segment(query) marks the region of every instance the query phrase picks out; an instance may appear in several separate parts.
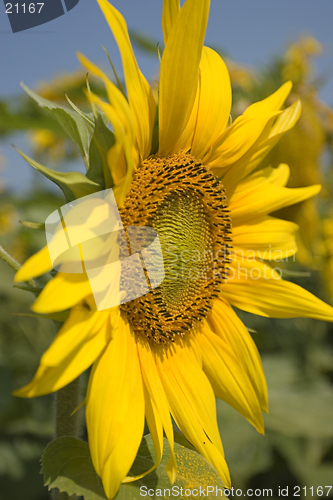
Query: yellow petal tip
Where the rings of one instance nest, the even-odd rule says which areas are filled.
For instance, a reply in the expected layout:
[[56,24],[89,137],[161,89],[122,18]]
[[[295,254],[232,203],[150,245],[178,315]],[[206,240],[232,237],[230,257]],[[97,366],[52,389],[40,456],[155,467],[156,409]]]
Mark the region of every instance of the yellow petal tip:
[[28,274],[27,273],[24,267],[21,267],[17,272],[14,277],[14,282],[17,283],[24,282],[30,279],[32,279],[32,277]]
[[170,456],[170,458],[166,467],[167,474],[170,482],[172,486],[175,482],[177,477],[177,467],[176,462],[174,457]]
[[34,395],[30,384],[29,384],[25,386],[12,392],[11,395],[17,397],[25,398],[29,398],[34,397]]

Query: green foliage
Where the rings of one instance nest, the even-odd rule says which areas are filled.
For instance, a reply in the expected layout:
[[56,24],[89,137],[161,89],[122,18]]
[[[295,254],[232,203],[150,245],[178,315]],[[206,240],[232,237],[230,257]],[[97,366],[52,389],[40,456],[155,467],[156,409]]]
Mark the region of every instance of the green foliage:
[[11,314],[29,312],[34,296],[11,286],[14,272],[4,263],[0,262],[0,423],[0,500],[16,500],[24,496],[25,500],[44,500],[43,493],[44,488],[38,465],[41,454],[47,443],[52,438],[53,430],[53,419],[50,410],[52,396],[30,400],[19,399],[12,396],[10,392],[30,381],[32,373],[36,370],[41,355],[48,347],[54,335],[54,328],[51,321],[32,317]]
[[63,135],[62,128],[52,117],[52,116],[37,107],[31,100],[21,96],[14,96],[16,98],[0,101],[0,136],[7,136],[19,131],[26,131],[35,128],[46,128],[55,132],[58,134]]
[[265,416],[265,436],[261,436],[234,410],[222,402],[218,402],[218,418],[227,459],[231,471],[233,487],[245,489],[251,484],[258,488],[272,486],[272,478],[276,478],[279,486],[295,484],[301,486],[315,487],[331,483],[333,465],[333,425],[332,421],[333,409],[333,387],[322,375],[314,371],[310,377],[304,378],[300,369],[292,356],[277,353],[263,356],[263,364],[268,384],[270,413]]
[[83,115],[73,111],[41,97],[37,94],[21,83],[22,87],[29,96],[41,107],[48,110],[59,123],[64,131],[65,131],[77,146],[88,170],[89,164],[89,149],[91,140],[93,133],[93,128],[89,123],[89,116],[86,121],[82,116]]
[[[209,485],[215,486],[220,489],[223,489],[223,483],[214,468],[199,454],[194,449],[181,434],[176,433],[174,449],[177,462],[177,478],[174,486],[179,488],[188,489],[186,488],[194,489]],[[148,489],[158,489],[163,491],[159,498],[171,498],[167,491],[164,496],[163,489],[170,490],[171,486],[166,471],[166,467],[169,457],[170,450],[168,442],[164,437],[164,448],[163,457],[160,464],[154,472],[135,482],[122,485],[116,497],[116,500],[125,500],[141,498],[139,491],[140,486],[144,486]],[[129,474],[137,475],[151,467],[155,461],[155,451],[151,436],[149,435],[144,437],[138,452],[137,457]],[[186,498],[194,498],[191,495]],[[213,495],[208,495],[209,499]]]
[[87,443],[73,437],[69,437],[65,436],[50,442],[44,451],[41,459],[42,467],[41,471],[44,476],[44,484],[50,489],[57,488],[62,492],[66,492],[70,495],[83,495],[85,500],[97,500],[106,499],[102,484],[93,467]]
[[[106,499],[101,481],[93,467],[87,443],[75,438],[66,436],[57,439],[49,443],[42,456],[42,471],[45,483],[49,489],[57,488],[62,492],[66,492],[70,495],[74,494],[83,496],[85,500],[97,500]],[[180,442],[175,443],[175,451],[178,467],[178,475],[175,485],[179,488],[199,488],[204,485],[211,485],[223,489],[223,483],[211,465],[187,443],[185,439],[181,437]],[[139,487],[143,487],[163,490],[172,488],[166,472],[166,466],[170,450],[168,442],[164,437],[164,453],[161,463],[155,471],[135,482],[122,485],[116,497],[117,500],[132,500],[140,498]],[[151,436],[149,435],[144,437],[129,475],[138,475],[150,468],[155,463],[155,451]],[[161,498],[169,498],[162,494]]]
[[45,167],[18,150],[17,150],[21,155],[31,166],[60,187],[64,194],[66,201],[69,202],[79,198],[93,193],[99,190],[99,185],[96,183],[90,180],[82,174],[78,172],[58,172]]
[[67,97],[67,100],[73,109],[66,108],[43,98],[22,84],[23,90],[41,107],[48,110],[54,118],[76,145],[84,161],[87,172],[86,176],[78,172],[69,172],[65,173],[52,170],[42,165],[29,157],[20,151],[19,152],[31,166],[40,172],[46,177],[60,187],[64,194],[67,202],[109,187],[113,186],[110,170],[107,163],[107,153],[114,143],[114,136],[110,129],[108,129],[104,116],[95,105],[92,105],[93,113],[87,114],[82,111]]
[[270,399],[270,414],[266,421],[266,429],[292,437],[311,437],[311,439],[328,439],[333,438],[333,390],[331,384],[318,374],[313,374],[309,380],[300,380],[298,370],[292,359],[285,356],[266,356],[263,363],[266,368]]

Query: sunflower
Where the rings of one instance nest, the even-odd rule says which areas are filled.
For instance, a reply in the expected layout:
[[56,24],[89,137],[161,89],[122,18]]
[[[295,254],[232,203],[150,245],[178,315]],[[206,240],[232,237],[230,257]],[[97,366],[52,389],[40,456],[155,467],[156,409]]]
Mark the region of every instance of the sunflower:
[[[164,0],[162,22],[165,48],[162,54],[157,108],[150,86],[138,68],[123,17],[107,0],[97,0],[118,44],[122,59],[127,95],[109,80],[101,70],[80,54],[79,59],[90,72],[104,81],[108,95],[108,103],[88,92],[92,104],[101,108],[112,125],[116,141],[108,153],[109,176],[105,187],[113,187],[124,226],[152,226],[159,234],[165,266],[165,279],[160,286],[141,297],[111,309],[97,311],[87,275],[58,273],[46,286],[32,307],[35,312],[44,313],[71,309],[69,317],[42,358],[35,378],[15,395],[33,397],[59,390],[92,365],[85,402],[88,436],[93,465],[102,479],[107,498],[114,498],[121,483],[135,479],[127,476],[140,445],[146,419],[156,450],[156,468],[163,454],[163,432],[170,443],[170,455],[167,470],[171,483],[175,481],[177,470],[172,419],[190,442],[217,470],[226,487],[230,486],[230,478],[217,425],[215,395],[240,412],[260,433],[264,432],[262,411],[268,412],[267,390],[259,353],[248,331],[231,306],[266,317],[309,317],[333,321],[333,309],[301,287],[283,280],[275,263],[296,253],[295,235],[298,225],[267,215],[272,212],[311,197],[319,192],[320,186],[292,189],[285,188],[290,170],[284,163],[277,168],[258,169],[259,164],[283,134],[293,127],[301,112],[300,102],[281,110],[291,88],[290,82],[285,84],[269,97],[250,106],[234,123],[230,124],[231,92],[228,72],[223,61],[215,51],[203,45],[210,4],[209,0],[186,0],[181,9],[178,0]],[[52,269],[49,251],[45,248],[26,262],[16,276],[16,282],[40,275]]]

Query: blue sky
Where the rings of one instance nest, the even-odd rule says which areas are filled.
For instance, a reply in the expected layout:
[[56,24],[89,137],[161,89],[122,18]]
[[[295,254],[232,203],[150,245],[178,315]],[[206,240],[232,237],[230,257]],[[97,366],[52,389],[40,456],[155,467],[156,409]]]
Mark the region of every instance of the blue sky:
[[[324,46],[324,54],[317,62],[317,71],[326,75],[326,83],[321,92],[322,99],[333,105],[333,0],[211,0],[211,12],[206,38],[206,44],[220,47],[235,61],[255,66],[267,64],[274,54],[279,54],[285,48],[287,43],[296,39],[301,34],[313,34]],[[105,63],[105,56],[101,44],[107,48],[118,70],[120,66],[120,60],[115,42],[95,0],[80,0],[77,6],[65,15],[37,28],[13,34],[2,2],[0,6],[0,97],[12,95],[21,92],[19,84],[21,80],[30,87],[34,87],[41,81],[50,79],[59,73],[73,70],[80,67],[75,54],[78,50],[97,63]],[[162,0],[113,0],[113,4],[126,18],[129,28],[147,33],[157,42],[162,42],[161,20]],[[12,164],[15,160],[15,173],[19,170],[28,185],[29,177],[26,166],[10,149],[8,145],[0,144],[0,150],[7,158],[6,167],[4,172],[8,185],[13,186],[17,183]],[[157,59],[137,51],[136,55],[141,69],[147,77],[152,76],[157,66]]]

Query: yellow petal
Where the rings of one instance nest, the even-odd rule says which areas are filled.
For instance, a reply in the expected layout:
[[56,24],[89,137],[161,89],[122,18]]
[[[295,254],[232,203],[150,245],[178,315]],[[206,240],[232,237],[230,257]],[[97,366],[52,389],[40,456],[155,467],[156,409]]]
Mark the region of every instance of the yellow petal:
[[[134,144],[130,134],[121,123],[115,110],[108,104],[103,102],[96,96],[92,95],[92,99],[97,103],[105,113],[114,127],[116,143],[108,152],[108,161],[115,180],[119,183],[114,188],[114,193],[117,204],[120,208],[122,208],[131,183],[134,171],[138,164],[139,160],[137,149]],[[121,175],[124,171],[124,162],[126,165],[126,174],[122,177]]]
[[255,117],[261,114],[267,114],[268,111],[275,111],[280,110],[286,99],[290,93],[292,86],[292,82],[288,81],[282,85],[279,89],[272,94],[266,98],[251,105],[247,108],[243,114],[243,116],[250,117]]
[[265,262],[258,260],[254,257],[250,258],[232,250],[230,254],[231,260],[228,264],[228,273],[227,282],[223,287],[222,291],[225,291],[227,286],[234,284],[238,284],[248,280],[253,282],[263,280],[278,280],[281,278],[281,274],[278,268],[274,268]]
[[225,169],[236,162],[245,155],[256,142],[264,130],[273,120],[280,111],[272,111],[265,114],[260,114],[254,117],[247,117],[243,115],[237,118],[233,124],[219,137],[213,146],[211,151],[205,159],[205,163],[212,169],[214,169],[214,173],[221,171],[218,169]]
[[280,187],[284,187],[287,183],[289,179],[290,173],[290,169],[288,165],[284,164],[280,164],[278,167],[274,168],[270,167],[271,166],[259,170],[253,173],[238,183],[234,193],[230,198],[231,199],[236,194],[239,196],[241,192],[242,194],[247,193],[256,188],[263,185],[272,184]]
[[278,267],[273,269],[269,266],[258,261],[254,261],[250,262],[246,260],[240,261],[235,260],[228,266],[230,267],[227,283],[223,286],[222,295],[231,305],[248,312],[262,316],[278,318],[307,317],[329,321],[333,321],[333,308],[316,297],[301,287],[293,283],[281,279]]
[[290,175],[290,167],[286,164],[279,164],[279,166],[275,168],[271,167],[267,167],[252,174],[251,178],[256,178],[257,179],[263,175],[268,178],[270,183],[276,185],[280,187],[284,187],[287,185]]
[[58,273],[54,278],[50,280],[37,299],[32,306],[32,311],[44,314],[61,311],[68,309],[79,303],[84,298],[91,295],[92,291],[86,274],[72,274]]
[[[235,120],[235,122],[216,143],[211,152],[204,161],[212,168],[215,169],[215,174],[218,176],[222,175],[226,167],[232,163],[224,161],[225,149],[229,146],[228,142],[237,142],[237,138],[232,137],[233,133],[239,134],[241,130],[240,127],[251,125],[251,120],[255,120],[253,123],[253,132],[244,129],[244,137],[246,144],[242,149],[242,155],[239,154],[233,157],[233,162],[237,162],[241,161],[244,154],[254,154],[251,147],[263,133],[266,139],[271,129],[272,124],[272,120],[265,120],[265,117],[273,117],[277,115],[280,109],[290,92],[292,86],[292,82],[286,82],[275,92],[270,96],[249,106],[243,114]],[[227,144],[223,143],[227,140]]]
[[255,257],[260,259],[269,260],[280,260],[295,254],[297,250],[297,246],[295,237],[298,230],[298,225],[292,222],[270,217],[265,218],[240,224],[233,227],[232,233],[233,247],[236,254],[241,255],[247,258]]
[[235,354],[239,362],[248,375],[259,400],[262,410],[268,412],[268,400],[267,387],[259,352],[251,336],[245,326],[227,302],[220,299],[214,302],[212,313],[208,318],[207,321],[210,326],[212,331],[226,342]]
[[261,183],[256,186],[251,183],[251,178],[249,176],[249,187],[247,190],[245,186],[241,186],[238,192],[237,189],[229,201],[230,212],[233,224],[238,225],[250,222],[263,216],[287,206],[298,203],[316,195],[320,191],[321,186],[317,185],[301,188],[292,189],[272,184],[269,182]]
[[125,80],[128,96],[130,106],[133,111],[135,121],[139,153],[142,158],[146,158],[150,152],[153,127],[156,110],[156,104],[152,92],[148,83],[139,69],[133,52],[129,37],[126,23],[122,15],[106,0],[97,0],[102,11],[112,31],[118,45],[122,60]]
[[161,419],[157,410],[149,394],[149,393],[144,385],[145,403],[145,412],[147,424],[154,444],[156,455],[156,463],[153,467],[149,469],[145,475],[152,471],[159,465],[162,458],[163,452],[163,427]]
[[179,138],[173,147],[171,151],[177,152],[181,150],[188,153],[192,146],[193,138],[197,122],[198,109],[200,96],[200,74],[199,77],[195,99],[193,104],[191,113],[189,118]]
[[80,53],[78,57],[81,62],[90,72],[103,79],[107,89],[109,103],[106,103],[90,91],[88,97],[91,102],[97,104],[104,112],[112,125],[114,132],[116,141],[113,147],[108,151],[108,162],[113,179],[115,183],[114,192],[118,206],[123,207],[124,201],[130,186],[134,170],[137,166],[139,162],[136,132],[135,131],[135,120],[130,107],[126,99],[119,89],[111,82],[101,70]]
[[51,270],[53,267],[47,245],[45,247],[28,259],[19,270],[16,274],[14,278],[14,282],[21,282],[26,281],[31,278],[39,276]]
[[40,365],[33,380],[27,385],[19,390],[15,391],[14,395],[21,397],[35,397],[47,394],[58,390],[68,384],[75,379],[95,361],[109,340],[110,336],[110,313],[91,312],[81,306],[72,311],[70,316],[58,333],[50,347],[41,358]]
[[[280,87],[276,92],[265,99],[255,103],[248,107],[242,115],[236,119],[234,123],[221,137],[214,146],[211,152],[205,160],[214,171],[217,176],[227,176],[226,167],[230,166],[230,170],[234,171],[235,169],[240,168],[238,164],[248,160],[256,149],[257,143],[261,142],[269,137],[276,116],[279,117],[282,113],[280,109],[291,89],[291,82],[287,82]],[[237,153],[232,156],[232,161],[225,161],[225,154],[228,147],[232,152],[234,148]],[[243,145],[238,145],[238,141],[244,141]],[[239,174],[235,173],[236,178],[240,179]],[[240,148],[239,152],[237,148]]]
[[224,130],[228,122],[231,108],[231,90],[229,74],[225,64],[221,57],[213,50],[207,47],[203,47],[202,57],[200,64],[199,93],[200,91],[199,106],[197,112],[197,121],[192,145],[191,152],[196,158],[201,159]]
[[232,194],[239,181],[251,173],[260,163],[281,138],[283,134],[292,128],[299,119],[301,112],[301,104],[299,100],[284,110],[277,118],[273,125],[269,122],[258,139],[245,155],[232,165],[227,171],[217,168],[213,172],[218,176],[223,176],[223,183],[228,190],[229,196]]
[[229,74],[223,61],[217,53],[208,47],[203,47],[202,55],[199,68],[199,77],[195,100],[192,109],[189,119],[173,149],[175,151],[183,150],[185,152],[192,149],[191,153],[198,159],[202,159],[207,151],[211,149],[212,145],[224,130],[229,119],[231,104],[231,90]]
[[210,0],[187,0],[177,16],[176,22],[172,26],[162,58],[160,76],[159,99],[159,154],[163,156],[172,152],[174,146],[181,134],[190,116],[197,89],[200,63],[210,4]]
[[177,469],[175,456],[174,453],[174,435],[169,406],[156,366],[151,349],[153,349],[146,340],[142,338],[137,344],[138,351],[143,378],[146,387],[154,407],[159,416],[160,419],[170,446],[170,458],[167,465],[167,470],[171,484],[175,481]]
[[89,380],[86,401],[86,418],[90,450],[93,464],[96,471],[102,480],[105,492],[108,498],[114,498],[121,484],[132,465],[141,442],[144,428],[144,397],[142,379],[134,337],[126,320],[121,318],[113,334],[113,338],[106,349],[94,364]]
[[163,3],[162,20],[162,24],[163,34],[165,45],[167,42],[167,40],[172,27],[175,22],[180,9],[180,0],[164,0]]
[[140,474],[133,476],[128,476],[121,482],[127,483],[139,480],[152,472],[157,468],[161,461],[163,453],[163,428],[161,420],[156,408],[145,386],[143,386],[144,390],[145,408],[145,414],[147,423],[153,442],[156,454],[156,461],[153,466],[144,472]]
[[[111,316],[110,311],[87,310],[85,306],[79,305],[72,309],[69,317],[60,330],[52,343],[50,348],[45,352],[41,359],[41,364],[49,366],[58,366],[67,356],[69,351],[73,350],[77,347],[83,347],[79,345],[85,343],[104,329],[108,330],[110,338]],[[112,315],[116,314],[112,311]],[[93,362],[97,357],[96,355]]]
[[185,436],[196,448],[215,468],[227,487],[231,484],[227,465],[225,461],[216,421],[216,414],[214,393],[208,380],[201,368],[196,355],[193,351],[189,339],[185,338],[181,341],[177,340],[166,350],[155,348],[155,360],[164,389],[168,399],[172,415],[176,423]]
[[127,133],[133,143],[136,141],[135,122],[131,109],[126,98],[118,88],[107,77],[100,69],[83,55],[78,52],[77,56],[81,63],[81,64],[85,66],[87,70],[96,76],[100,77],[104,82],[107,90],[109,105],[103,101],[91,91],[87,94],[90,101],[101,106],[105,106],[104,111],[111,109],[110,114],[107,115],[114,129],[115,135],[119,135],[121,130],[120,125],[121,124],[123,128]]
[[203,368],[213,388],[215,395],[227,403],[234,408],[246,418],[260,433],[264,434],[264,425],[260,406],[257,395],[250,380],[247,372],[239,362],[234,352],[222,338],[214,334],[205,321],[202,326],[202,333],[197,334],[197,340],[201,348],[203,359]]
[[117,141],[109,150],[107,154],[107,162],[110,168],[111,173],[113,181],[115,186],[119,186],[119,185],[126,175],[127,168],[126,163],[124,152],[124,147],[122,143]]
[[293,127],[298,120],[301,114],[302,109],[301,102],[298,100],[290,106],[283,111],[282,114],[278,117],[271,130],[269,134],[269,138],[272,138],[278,136]]

